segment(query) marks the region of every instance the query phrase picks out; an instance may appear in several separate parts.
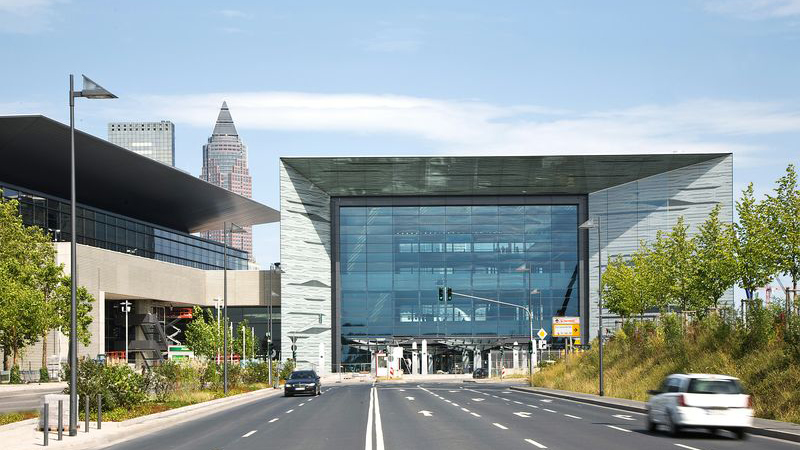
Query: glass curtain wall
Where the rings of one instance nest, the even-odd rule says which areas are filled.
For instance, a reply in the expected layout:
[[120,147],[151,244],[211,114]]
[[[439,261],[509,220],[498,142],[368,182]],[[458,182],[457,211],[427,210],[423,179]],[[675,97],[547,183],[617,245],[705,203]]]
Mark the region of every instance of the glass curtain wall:
[[349,345],[355,340],[393,336],[506,337],[528,335],[528,320],[524,312],[515,308],[454,296],[452,302],[439,302],[437,286],[449,286],[456,292],[534,307],[534,327],[549,325],[552,316],[579,315],[578,256],[578,205],[515,205],[449,206],[400,206],[368,207],[342,206],[339,210],[339,279],[341,311],[342,363],[368,362],[367,356]]

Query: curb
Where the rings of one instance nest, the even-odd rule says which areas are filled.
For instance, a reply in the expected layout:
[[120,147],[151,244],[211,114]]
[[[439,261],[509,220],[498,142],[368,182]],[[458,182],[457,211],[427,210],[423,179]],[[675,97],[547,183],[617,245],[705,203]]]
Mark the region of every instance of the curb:
[[[633,412],[643,413],[647,413],[647,408],[628,405],[624,405],[605,400],[591,398],[587,398],[580,396],[547,391],[540,391],[535,388],[513,386],[509,389],[524,392],[533,393],[546,396],[570,400],[578,402]],[[800,442],[800,434],[781,431],[776,429],[753,426],[748,430],[750,434],[764,436],[787,441],[796,442]]]

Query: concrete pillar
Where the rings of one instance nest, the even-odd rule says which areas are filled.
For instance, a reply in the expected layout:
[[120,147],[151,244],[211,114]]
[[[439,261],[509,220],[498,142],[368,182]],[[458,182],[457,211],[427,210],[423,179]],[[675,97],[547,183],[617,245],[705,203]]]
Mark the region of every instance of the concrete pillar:
[[421,365],[420,363],[421,369],[421,375],[428,375],[428,361],[427,344],[427,340],[423,339],[422,344]]
[[519,369],[519,351],[518,342],[515,341],[513,345],[513,358],[512,365],[513,369]]
[[420,369],[420,364],[418,360],[417,343],[413,341],[412,346],[412,355],[411,362],[412,360],[411,369],[411,373],[414,374],[418,374]]

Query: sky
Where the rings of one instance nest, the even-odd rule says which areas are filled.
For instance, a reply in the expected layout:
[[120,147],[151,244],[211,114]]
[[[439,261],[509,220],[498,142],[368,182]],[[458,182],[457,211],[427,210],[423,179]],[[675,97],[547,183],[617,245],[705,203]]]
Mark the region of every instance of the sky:
[[[108,121],[173,121],[176,126],[176,167],[196,175],[200,173],[202,149],[211,132],[222,100],[227,101],[241,137],[248,147],[254,199],[278,210],[278,156],[446,154],[580,154],[733,152],[735,194],[753,181],[759,194],[768,193],[789,163],[800,164],[800,0],[472,1],[294,1],[178,1],[0,0],[0,115],[39,113],[68,123],[68,74],[85,74],[120,97],[116,100],[77,100],[76,123],[80,129],[104,138]],[[253,256],[264,266],[279,259],[278,224],[256,226]]]

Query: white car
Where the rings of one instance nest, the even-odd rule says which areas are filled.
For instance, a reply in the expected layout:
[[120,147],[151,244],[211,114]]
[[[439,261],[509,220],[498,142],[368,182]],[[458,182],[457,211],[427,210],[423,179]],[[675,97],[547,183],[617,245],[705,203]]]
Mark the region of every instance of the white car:
[[753,422],[752,398],[743,392],[741,384],[737,378],[723,375],[707,374],[674,374],[665,378],[659,390],[647,391],[650,396],[647,405],[647,429],[654,432],[660,425],[666,426],[672,435],[676,435],[684,428],[706,428],[714,432],[721,429],[732,431],[740,439],[744,439]]

